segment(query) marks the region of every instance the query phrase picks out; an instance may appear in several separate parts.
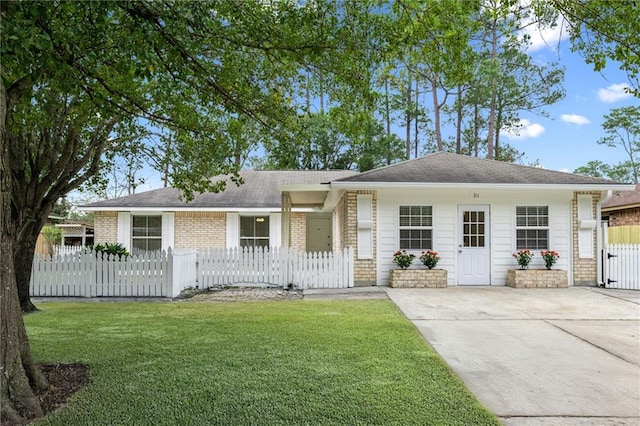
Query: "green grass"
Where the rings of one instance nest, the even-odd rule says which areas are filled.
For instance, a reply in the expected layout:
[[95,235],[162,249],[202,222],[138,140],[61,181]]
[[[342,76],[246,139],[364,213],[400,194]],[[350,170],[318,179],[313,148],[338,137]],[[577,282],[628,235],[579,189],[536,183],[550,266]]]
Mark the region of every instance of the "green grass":
[[68,425],[102,425],[307,424],[416,425],[437,424],[499,424],[494,416],[481,406],[391,302],[384,300],[205,303],[51,303],[39,305],[42,311],[25,318],[34,355],[39,362],[82,362],[90,365],[90,385],[75,395],[68,405],[35,424]]

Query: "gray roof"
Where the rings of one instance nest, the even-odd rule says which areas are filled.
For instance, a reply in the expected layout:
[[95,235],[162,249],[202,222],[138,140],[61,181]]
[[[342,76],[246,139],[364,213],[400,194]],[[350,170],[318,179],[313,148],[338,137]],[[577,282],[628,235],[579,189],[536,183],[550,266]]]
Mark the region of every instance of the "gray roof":
[[340,179],[337,182],[354,183],[444,183],[475,184],[521,184],[544,185],[615,185],[620,183],[612,181],[539,168],[445,152],[438,152],[423,157],[398,163]]
[[603,203],[602,206],[603,210],[615,210],[635,207],[640,205],[640,184],[637,184],[635,190],[636,191],[627,191],[616,193],[608,200]]
[[194,199],[187,203],[180,197],[181,191],[174,188],[164,188],[108,200],[92,203],[85,206],[94,209],[99,207],[110,208],[228,208],[279,208],[281,204],[280,186],[284,185],[328,183],[333,180],[353,175],[355,171],[342,170],[338,171],[243,171],[239,172],[245,183],[239,186],[227,179],[227,186],[225,191],[217,193],[204,193],[196,195]]

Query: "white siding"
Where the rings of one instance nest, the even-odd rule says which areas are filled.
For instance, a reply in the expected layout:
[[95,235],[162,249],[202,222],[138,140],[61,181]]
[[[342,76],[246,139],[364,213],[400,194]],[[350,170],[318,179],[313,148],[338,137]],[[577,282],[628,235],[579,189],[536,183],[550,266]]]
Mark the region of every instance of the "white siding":
[[[572,193],[568,191],[543,191],[473,190],[407,190],[403,191],[379,190],[377,195],[378,215],[378,285],[388,285],[389,270],[395,267],[392,261],[392,255],[399,247],[398,222],[398,205],[433,205],[433,227],[434,249],[442,257],[437,267],[448,270],[448,285],[457,285],[458,245],[460,245],[458,231],[458,204],[482,204],[490,206],[491,281],[492,285],[506,285],[507,270],[518,267],[512,255],[516,250],[515,211],[517,205],[549,205],[549,227],[550,249],[558,251],[561,257],[555,267],[569,271],[571,280],[571,205]],[[544,264],[539,252],[534,252],[533,268],[543,268]],[[412,267],[417,268],[423,267],[416,258]]]

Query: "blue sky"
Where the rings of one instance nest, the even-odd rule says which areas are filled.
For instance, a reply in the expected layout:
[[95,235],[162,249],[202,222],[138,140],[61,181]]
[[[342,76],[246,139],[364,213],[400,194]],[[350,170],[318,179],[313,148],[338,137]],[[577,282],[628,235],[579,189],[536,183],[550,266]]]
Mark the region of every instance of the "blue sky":
[[595,72],[591,65],[587,65],[579,54],[570,51],[570,43],[557,31],[550,30],[543,35],[536,31],[532,31],[532,45],[528,52],[537,61],[542,62],[557,61],[566,68],[564,85],[567,97],[545,110],[549,113],[549,118],[536,115],[523,115],[525,121],[519,137],[504,135],[515,148],[525,153],[525,164],[539,160],[540,165],[545,168],[570,172],[592,160],[600,160],[608,164],[614,164],[627,159],[623,149],[611,148],[597,144],[597,140],[605,135],[602,129],[603,118],[611,109],[625,106],[640,105],[640,100],[624,92],[624,88],[628,83],[627,75],[614,63],[609,64],[603,72]]

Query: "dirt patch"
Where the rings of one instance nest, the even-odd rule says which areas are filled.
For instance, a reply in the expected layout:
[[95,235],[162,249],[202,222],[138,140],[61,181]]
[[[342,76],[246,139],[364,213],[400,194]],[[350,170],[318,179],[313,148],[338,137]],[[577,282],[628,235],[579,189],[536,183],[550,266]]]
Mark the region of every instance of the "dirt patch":
[[187,300],[194,302],[222,302],[245,301],[283,300],[298,300],[303,298],[302,291],[294,290],[286,290],[279,288],[263,288],[241,287],[239,288],[225,288],[200,292]]
[[82,364],[75,363],[73,364],[39,364],[42,370],[49,383],[49,389],[39,395],[41,406],[45,415],[66,404],[73,394],[85,387],[89,382],[89,366]]

